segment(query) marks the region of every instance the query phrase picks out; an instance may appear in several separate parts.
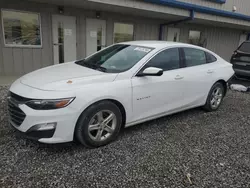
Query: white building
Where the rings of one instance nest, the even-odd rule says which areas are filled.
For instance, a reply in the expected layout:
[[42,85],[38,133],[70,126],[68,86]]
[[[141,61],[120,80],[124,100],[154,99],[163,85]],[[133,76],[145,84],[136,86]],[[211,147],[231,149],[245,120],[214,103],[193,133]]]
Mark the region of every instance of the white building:
[[247,39],[250,31],[250,0],[242,0],[238,1],[234,0],[28,0],[0,0],[1,15],[0,34],[0,83],[22,75],[39,68],[55,64],[82,58],[103,48],[108,45],[118,42],[130,40],[166,40],[192,43],[203,46],[217,53],[228,60],[233,52],[241,42]]

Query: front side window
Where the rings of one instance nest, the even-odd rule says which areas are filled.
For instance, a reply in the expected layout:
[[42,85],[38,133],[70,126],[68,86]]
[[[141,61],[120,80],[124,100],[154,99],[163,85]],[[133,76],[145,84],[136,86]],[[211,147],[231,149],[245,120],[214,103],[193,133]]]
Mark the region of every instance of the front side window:
[[118,73],[123,72],[130,69],[146,55],[151,51],[154,49],[152,48],[144,47],[132,45],[128,45],[118,44],[107,48],[93,55],[86,59],[76,62],[78,64],[84,66],[101,71],[111,73]]
[[206,64],[206,56],[204,51],[198,49],[190,48],[184,48],[183,51],[184,49],[184,54],[186,66],[189,67],[200,65]]
[[8,46],[41,46],[41,39],[40,22],[40,18],[39,14],[33,13],[24,12],[16,11],[3,10],[2,13],[2,21],[4,33],[4,37],[5,45]]
[[132,24],[116,23],[114,25],[114,43],[117,43],[129,41],[133,41],[134,35],[134,26]]
[[171,48],[173,49],[168,49],[161,52],[154,57],[147,63],[145,68],[150,67],[154,67],[158,68],[163,69],[163,71],[173,70],[176,69],[180,68],[180,63],[179,52],[178,48]]

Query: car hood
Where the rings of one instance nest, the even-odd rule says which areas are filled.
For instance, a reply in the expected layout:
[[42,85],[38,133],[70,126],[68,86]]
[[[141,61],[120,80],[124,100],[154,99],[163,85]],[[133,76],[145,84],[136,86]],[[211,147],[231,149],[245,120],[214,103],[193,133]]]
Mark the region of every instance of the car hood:
[[106,73],[95,70],[82,66],[78,65],[73,62],[68,62],[70,63],[65,63],[44,68],[30,73],[20,78],[20,82],[25,85],[42,90],[69,90],[80,87],[84,85],[103,82],[112,82],[116,78],[117,74]]

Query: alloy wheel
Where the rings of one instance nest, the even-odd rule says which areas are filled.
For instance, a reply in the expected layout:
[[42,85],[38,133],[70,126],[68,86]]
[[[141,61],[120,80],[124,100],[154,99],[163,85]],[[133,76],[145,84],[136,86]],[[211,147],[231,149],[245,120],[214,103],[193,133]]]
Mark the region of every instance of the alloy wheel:
[[104,141],[110,137],[112,135],[116,128],[117,124],[117,118],[115,114],[111,111],[107,110],[102,110],[95,114],[91,119],[88,126],[88,133],[90,137],[93,141]]
[[217,87],[213,90],[210,102],[212,108],[214,109],[218,108],[218,107],[220,104],[222,100],[223,96],[223,89],[219,87]]

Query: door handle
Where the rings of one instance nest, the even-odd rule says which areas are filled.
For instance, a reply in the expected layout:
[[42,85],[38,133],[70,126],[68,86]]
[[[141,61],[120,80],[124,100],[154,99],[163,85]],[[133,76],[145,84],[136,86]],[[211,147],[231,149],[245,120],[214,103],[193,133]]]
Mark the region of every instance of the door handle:
[[212,70],[208,70],[207,73],[210,74],[214,73],[214,71]]
[[180,80],[184,78],[183,76],[177,75],[175,78],[175,80]]

